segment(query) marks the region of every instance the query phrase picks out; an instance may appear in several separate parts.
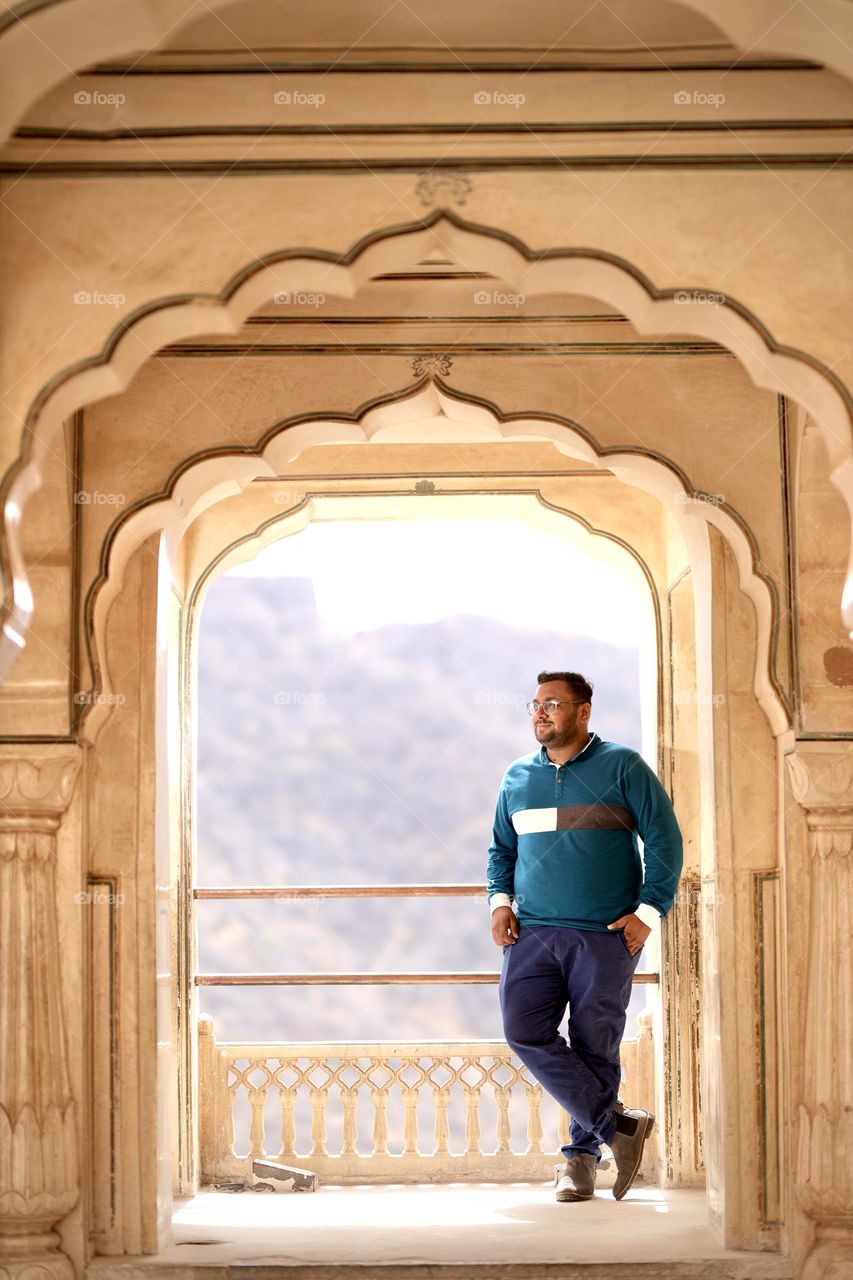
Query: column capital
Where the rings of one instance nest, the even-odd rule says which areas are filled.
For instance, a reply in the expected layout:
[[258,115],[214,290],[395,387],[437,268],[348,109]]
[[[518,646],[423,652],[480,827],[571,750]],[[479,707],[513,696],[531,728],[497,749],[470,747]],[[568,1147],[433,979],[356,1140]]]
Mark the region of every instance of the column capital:
[[74,744],[47,744],[37,750],[31,749],[24,754],[12,744],[0,744],[0,828],[11,824],[17,827],[26,826],[28,821],[39,824],[47,820],[48,825],[55,826],[68,807],[82,761],[82,748]]
[[793,796],[810,814],[831,811],[840,816],[844,811],[853,816],[853,740],[799,740],[794,752],[785,757],[789,772]]

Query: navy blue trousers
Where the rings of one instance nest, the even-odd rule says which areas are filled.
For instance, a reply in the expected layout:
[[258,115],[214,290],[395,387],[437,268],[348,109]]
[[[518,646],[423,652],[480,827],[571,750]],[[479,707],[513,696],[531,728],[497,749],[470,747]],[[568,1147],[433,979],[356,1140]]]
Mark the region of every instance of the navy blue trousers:
[[[600,1143],[609,1144],[615,1130],[612,1108],[617,1099],[621,1076],[619,1053],[632,986],[632,978],[644,948],[632,956],[620,930],[606,933],[561,926],[520,925],[518,941],[504,946],[499,991],[505,1038],[509,1046],[541,1085],[571,1116],[570,1143],[561,1148],[566,1158],[579,1154],[593,1154],[601,1162]],[[568,1043],[558,1032],[568,1003]]]

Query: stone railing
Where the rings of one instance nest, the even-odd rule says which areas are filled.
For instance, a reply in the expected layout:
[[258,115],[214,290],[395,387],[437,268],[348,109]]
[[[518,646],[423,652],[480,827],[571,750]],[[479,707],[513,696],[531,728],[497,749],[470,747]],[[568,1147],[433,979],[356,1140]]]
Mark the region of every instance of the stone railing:
[[[230,1180],[251,1181],[252,1159],[271,1158],[316,1173],[323,1182],[349,1183],[549,1180],[568,1136],[570,1117],[534,1082],[503,1041],[362,1043],[216,1044],[213,1020],[202,1016],[199,1025],[199,1113],[202,1186]],[[623,1103],[654,1109],[654,1068],[651,1013],[638,1016],[639,1038],[622,1042]],[[657,1144],[653,1137],[646,1145],[642,1177],[655,1181]],[[598,1186],[611,1185],[613,1168],[601,1171]],[[554,1112],[544,1129],[542,1110]],[[297,1133],[301,1127],[306,1137],[301,1150]]]

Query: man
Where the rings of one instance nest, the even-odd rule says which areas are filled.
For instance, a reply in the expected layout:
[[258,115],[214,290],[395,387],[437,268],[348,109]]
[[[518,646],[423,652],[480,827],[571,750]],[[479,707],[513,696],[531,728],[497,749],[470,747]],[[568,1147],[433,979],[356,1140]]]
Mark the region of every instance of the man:
[[[487,872],[493,941],[504,948],[499,991],[506,1042],[541,1084],[571,1115],[570,1143],[562,1147],[566,1165],[556,1173],[558,1202],[591,1199],[602,1142],[611,1148],[617,1172],[613,1196],[620,1201],[634,1182],[655,1117],[647,1111],[624,1108],[617,1098],[621,1075],[619,1052],[634,973],[651,926],[671,908],[682,865],[682,837],[669,799],[659,780],[636,752],[588,732],[593,686],[576,672],[541,672],[535,699],[527,704],[539,749],[513,762],[505,773],[498,798]],[[557,1031],[568,1004],[568,1043]],[[645,874],[636,839],[644,841]]]

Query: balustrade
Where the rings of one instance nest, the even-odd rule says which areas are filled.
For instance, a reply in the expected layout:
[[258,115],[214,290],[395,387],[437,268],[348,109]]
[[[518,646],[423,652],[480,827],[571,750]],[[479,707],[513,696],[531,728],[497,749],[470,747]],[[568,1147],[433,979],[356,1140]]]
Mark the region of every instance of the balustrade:
[[[562,1144],[568,1140],[570,1117],[560,1108],[555,1124],[544,1130],[542,1090],[503,1041],[362,1043],[216,1044],[213,1020],[202,1016],[199,1026],[201,1184],[250,1179],[253,1158],[279,1159],[292,1166],[316,1171],[322,1181],[341,1183],[416,1181],[535,1181],[550,1178]],[[639,1037],[622,1041],[623,1102],[654,1110],[654,1067],[650,1012],[638,1016]],[[654,1181],[656,1141],[647,1143],[642,1175]],[[370,1124],[359,1132],[359,1103],[369,1102]],[[310,1137],[301,1151],[296,1136],[300,1113]],[[269,1126],[270,1098],[277,1098],[276,1125]],[[613,1168],[600,1174],[599,1185],[607,1187],[613,1178]],[[330,1140],[328,1121],[334,1111],[335,1141]],[[240,1123],[248,1105],[248,1125]],[[429,1124],[422,1124],[428,1106]]]

